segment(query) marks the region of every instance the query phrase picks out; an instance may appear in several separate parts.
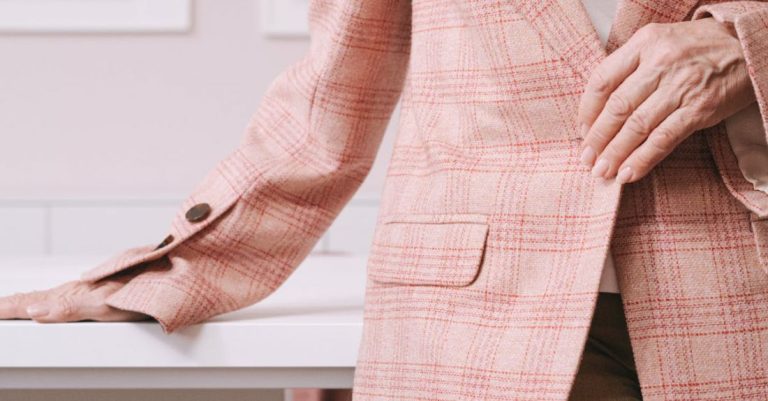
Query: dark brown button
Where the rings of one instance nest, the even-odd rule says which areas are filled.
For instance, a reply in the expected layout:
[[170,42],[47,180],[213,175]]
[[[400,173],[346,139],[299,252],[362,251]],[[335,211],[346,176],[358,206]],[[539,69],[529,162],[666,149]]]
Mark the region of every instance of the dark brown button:
[[192,207],[187,211],[185,216],[188,221],[193,222],[198,222],[203,220],[211,213],[211,208],[209,204],[205,203],[201,203]]
[[155,249],[155,250],[159,249],[171,243],[174,239],[173,235],[168,235],[160,244],[159,243]]

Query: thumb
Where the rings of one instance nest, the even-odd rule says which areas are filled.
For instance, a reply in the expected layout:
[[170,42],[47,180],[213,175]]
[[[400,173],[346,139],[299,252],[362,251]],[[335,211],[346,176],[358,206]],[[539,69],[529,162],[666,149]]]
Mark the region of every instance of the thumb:
[[28,316],[33,319],[41,318],[49,314],[50,309],[50,305],[46,302],[38,302],[27,306],[26,311]]

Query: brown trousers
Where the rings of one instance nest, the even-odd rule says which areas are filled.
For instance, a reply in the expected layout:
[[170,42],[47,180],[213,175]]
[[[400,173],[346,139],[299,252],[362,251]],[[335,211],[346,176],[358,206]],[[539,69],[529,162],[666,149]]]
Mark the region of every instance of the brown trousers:
[[634,363],[633,354],[628,333],[620,294],[608,293],[599,293],[594,316],[591,325],[582,359],[569,400],[574,401],[635,401],[642,400],[638,378]]

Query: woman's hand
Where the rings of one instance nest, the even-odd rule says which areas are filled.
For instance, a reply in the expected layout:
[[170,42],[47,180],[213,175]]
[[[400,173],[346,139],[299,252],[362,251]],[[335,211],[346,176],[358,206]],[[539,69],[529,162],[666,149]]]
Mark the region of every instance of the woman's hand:
[[48,290],[19,293],[4,297],[0,297],[0,319],[31,319],[43,323],[70,322],[86,320],[103,321],[135,321],[151,319],[150,316],[136,312],[117,309],[105,304],[105,299],[113,293],[122,288],[131,277],[127,275],[116,275],[110,278],[93,283],[78,281],[70,281]]
[[697,130],[712,126],[755,101],[754,94],[740,43],[730,27],[711,18],[692,21],[663,24],[649,24],[641,28],[621,47],[612,53],[593,71],[581,100],[578,117],[583,137],[581,162],[592,167],[593,176],[608,178],[615,176],[620,183],[634,182],[643,177],[680,143]]

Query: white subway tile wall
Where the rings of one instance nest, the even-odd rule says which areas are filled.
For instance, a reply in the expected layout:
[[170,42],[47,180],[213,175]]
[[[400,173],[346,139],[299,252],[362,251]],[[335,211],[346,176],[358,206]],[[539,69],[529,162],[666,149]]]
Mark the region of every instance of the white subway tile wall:
[[[8,143],[0,151],[0,256],[96,254],[111,254],[130,247],[161,242],[184,198],[211,168],[241,141],[243,130],[273,79],[305,54],[309,47],[308,38],[283,39],[263,36],[257,0],[194,1],[194,26],[187,35],[0,35],[0,51],[4,56],[0,76],[10,76],[0,92],[0,121]],[[371,172],[356,195],[313,249],[319,253],[367,253],[377,214],[380,193],[393,146],[397,124],[391,123]],[[398,110],[394,110],[393,121],[398,120]]]
[[176,212],[176,207],[171,206],[174,202],[159,202],[155,204],[144,202],[118,202],[101,205],[84,203],[79,205],[54,206],[50,207],[50,254],[57,255],[99,253],[115,253],[127,247],[162,241],[167,234],[169,223]]
[[[0,201],[0,256],[20,256],[92,254],[111,254],[127,248],[161,241],[166,235],[172,219],[183,199],[165,200],[26,200]],[[353,198],[314,248],[313,253],[355,254],[368,253],[378,208],[378,200],[370,197]]]
[[49,246],[48,237],[48,209],[44,207],[27,206],[17,202],[8,202],[0,208],[0,249],[0,255],[7,256],[46,254]]

